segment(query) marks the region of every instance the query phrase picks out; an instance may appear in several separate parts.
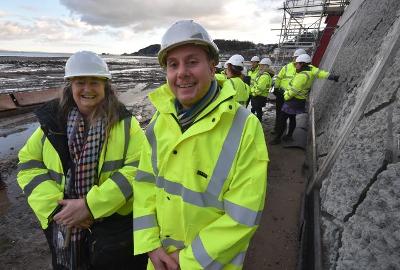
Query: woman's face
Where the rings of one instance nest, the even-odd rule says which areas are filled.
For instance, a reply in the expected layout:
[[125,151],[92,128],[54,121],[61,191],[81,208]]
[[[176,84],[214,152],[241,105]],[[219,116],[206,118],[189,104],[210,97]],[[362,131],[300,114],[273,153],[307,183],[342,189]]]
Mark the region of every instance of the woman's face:
[[81,114],[85,116],[90,115],[91,112],[102,102],[105,97],[105,79],[94,77],[76,77],[71,80],[73,98]]

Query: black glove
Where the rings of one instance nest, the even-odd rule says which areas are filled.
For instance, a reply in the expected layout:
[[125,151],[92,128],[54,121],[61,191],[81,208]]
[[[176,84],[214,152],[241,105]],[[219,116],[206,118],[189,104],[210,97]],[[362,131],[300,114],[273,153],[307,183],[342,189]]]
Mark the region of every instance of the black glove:
[[332,80],[336,82],[338,82],[339,78],[339,75],[329,75],[328,78],[328,80]]

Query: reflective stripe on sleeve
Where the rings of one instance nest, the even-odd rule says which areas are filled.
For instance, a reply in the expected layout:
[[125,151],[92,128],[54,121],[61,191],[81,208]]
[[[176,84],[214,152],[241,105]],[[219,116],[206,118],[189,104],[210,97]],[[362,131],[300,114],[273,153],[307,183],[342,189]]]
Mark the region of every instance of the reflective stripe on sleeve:
[[232,219],[241,224],[244,225],[251,227],[259,224],[262,212],[263,211],[254,211],[252,210],[237,204],[231,202],[227,200],[224,200],[224,207],[225,211]]
[[133,193],[132,186],[123,174],[118,171],[111,175],[113,176],[109,177],[116,183],[120,190],[123,194],[126,200],[128,200],[132,197]]
[[246,120],[250,114],[248,110],[241,106],[237,109],[234,119],[228,134],[225,140],[221,151],[218,158],[214,172],[212,176],[206,192],[212,194],[217,197],[220,195],[221,191],[230,171],[235,157],[238,150],[239,146]]
[[48,173],[46,173],[44,174],[36,175],[24,188],[23,190],[27,197],[29,197],[34,189],[39,185],[44,182],[51,179]]
[[133,230],[136,231],[151,228],[155,227],[158,225],[157,223],[155,214],[151,214],[149,215],[148,215],[136,218],[133,219]]
[[139,163],[138,159],[137,161],[129,162],[131,163],[127,163],[123,166],[129,166],[138,167]]
[[18,164],[18,168],[19,172],[21,170],[31,169],[35,168],[46,169],[46,168],[43,162],[42,161],[34,160],[29,160],[29,161],[22,163]]
[[141,170],[137,170],[136,177],[135,175],[135,180],[141,182],[155,183],[155,176],[153,174],[149,173],[146,172]]
[[170,238],[166,238],[162,240],[161,243],[164,248],[168,248],[169,246],[173,246],[177,248],[177,249],[181,249],[185,248],[184,242],[182,241],[177,240]]
[[203,244],[199,236],[197,236],[191,245],[194,256],[198,262],[204,269],[211,270],[218,270],[223,268],[223,265],[216,261],[211,257],[210,256],[205,249]]

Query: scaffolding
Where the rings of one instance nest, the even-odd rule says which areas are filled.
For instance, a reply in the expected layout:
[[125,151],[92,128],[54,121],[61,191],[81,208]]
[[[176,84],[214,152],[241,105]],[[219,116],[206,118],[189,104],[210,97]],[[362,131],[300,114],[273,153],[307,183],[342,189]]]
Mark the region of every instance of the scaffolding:
[[304,48],[311,56],[318,45],[319,40],[323,26],[322,22],[324,18],[329,15],[341,15],[345,7],[349,4],[350,0],[284,0],[283,7],[279,9],[284,11],[283,14],[282,24],[280,29],[271,29],[280,31],[280,37],[278,47],[274,53],[275,61],[275,66],[282,66],[291,60],[294,51],[298,48]]

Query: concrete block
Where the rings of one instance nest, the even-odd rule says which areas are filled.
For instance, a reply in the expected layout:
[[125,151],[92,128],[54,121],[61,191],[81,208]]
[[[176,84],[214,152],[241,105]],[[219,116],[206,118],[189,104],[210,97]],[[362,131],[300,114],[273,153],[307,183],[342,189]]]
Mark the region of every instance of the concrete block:
[[385,140],[388,136],[387,124],[388,120],[388,110],[386,108],[368,117],[362,119],[353,130],[335,162],[328,177],[323,181],[321,191],[321,201],[322,209],[338,219],[342,220],[351,213],[353,209],[360,197],[360,195],[370,182],[373,176],[382,165],[385,155]]
[[348,224],[345,225],[342,237],[342,246],[339,251],[339,257],[336,270],[355,269],[373,270],[380,269],[400,269],[400,192],[400,163],[396,163],[388,166],[387,170],[378,175],[377,180],[371,187],[367,193],[364,201],[360,204],[355,213],[349,220]]

